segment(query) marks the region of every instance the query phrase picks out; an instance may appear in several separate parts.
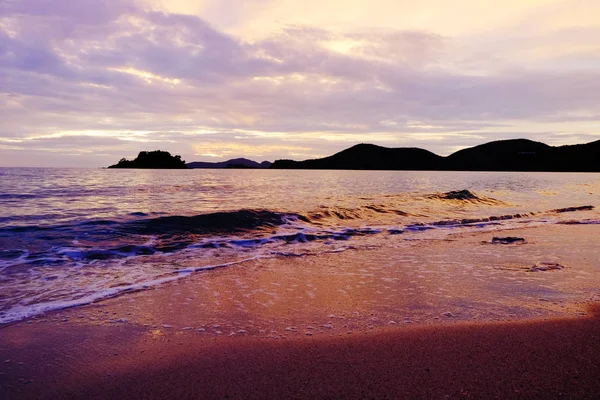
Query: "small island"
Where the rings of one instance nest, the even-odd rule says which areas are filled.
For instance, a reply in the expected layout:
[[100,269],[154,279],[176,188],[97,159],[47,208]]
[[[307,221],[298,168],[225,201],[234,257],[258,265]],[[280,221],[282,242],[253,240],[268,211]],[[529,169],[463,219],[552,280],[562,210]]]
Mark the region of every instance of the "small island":
[[185,161],[181,159],[180,155],[173,156],[167,151],[156,150],[154,151],[141,151],[134,160],[129,160],[122,158],[117,164],[109,166],[108,168],[129,168],[152,169],[187,169]]
[[220,162],[191,162],[187,164],[188,168],[199,169],[222,169],[224,168],[229,169],[265,169],[270,167],[272,163],[268,161],[264,161],[260,163],[255,161],[244,158],[238,158]]

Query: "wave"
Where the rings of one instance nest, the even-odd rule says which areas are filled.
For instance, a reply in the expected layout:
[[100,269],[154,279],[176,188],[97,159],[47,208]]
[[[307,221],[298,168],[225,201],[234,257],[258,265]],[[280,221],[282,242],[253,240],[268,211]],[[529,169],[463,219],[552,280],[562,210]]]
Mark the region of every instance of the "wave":
[[235,211],[207,213],[189,216],[181,215],[152,217],[147,219],[148,214],[140,212],[133,212],[128,214],[121,219],[92,219],[69,224],[5,226],[0,228],[0,234],[48,232],[67,232],[73,235],[83,234],[95,236],[99,234],[111,233],[115,235],[158,235],[162,236],[175,235],[219,235],[228,233],[257,232],[271,230],[280,226],[292,223],[302,223],[321,226],[348,220],[369,220],[385,214],[391,217],[404,217],[414,215],[404,211],[392,208],[379,204],[368,204],[363,206],[353,208],[335,207],[321,207],[317,210],[301,213],[243,209]]
[[299,214],[297,218],[305,222],[316,224],[319,224],[333,220],[345,221],[346,220],[360,220],[367,219],[371,217],[377,218],[379,216],[386,214],[390,216],[409,216],[413,214],[381,204],[369,204],[353,208],[339,207],[321,207],[317,210]]
[[561,221],[557,222],[558,224],[571,225],[593,225],[600,224],[600,220],[585,219],[583,220],[575,220]]
[[[0,310],[0,323],[7,322],[56,309],[75,306],[160,284],[194,272],[235,265],[251,259],[270,257],[300,257],[342,251],[353,247],[356,243],[346,243],[358,237],[373,237],[373,241],[360,243],[379,243],[379,237],[401,235],[401,239],[409,240],[438,237],[447,230],[479,229],[491,225],[515,226],[508,222],[516,219],[521,223],[539,223],[598,224],[596,219],[563,220],[562,214],[593,210],[594,206],[588,205],[522,213],[493,215],[480,218],[451,218],[426,221],[406,213],[396,223],[355,227],[339,227],[322,221],[327,218],[343,222],[351,213],[341,218],[329,208],[305,213],[289,213],[266,210],[243,210],[186,216],[164,216],[152,218],[139,214],[131,215],[123,220],[94,220],[56,227],[38,227],[41,232],[27,231],[18,235],[0,228],[0,239],[16,237],[29,247],[19,250],[8,242],[5,250],[0,251],[0,270],[8,284],[18,287],[20,282],[45,282],[60,293],[61,299],[53,298],[39,299],[36,288],[29,294],[24,294],[26,300]],[[70,277],[99,273],[97,282],[87,276],[81,281],[84,286],[91,279],[93,289],[78,286]],[[367,204],[351,212],[394,213],[393,209],[380,208],[374,209]],[[186,266],[178,260],[193,260],[200,266],[167,271],[175,265]],[[37,251],[31,243],[33,239],[45,243],[51,237],[50,246]],[[123,285],[113,287],[115,279],[123,274],[131,274],[133,280],[125,279]],[[223,261],[222,257],[239,260],[219,264],[216,260]],[[58,279],[59,271],[69,271]],[[411,222],[407,218],[418,219]]]
[[[506,221],[516,219],[520,219],[542,215],[560,214],[569,212],[586,211],[593,210],[594,206],[589,205],[555,209],[544,211],[536,211],[525,213],[520,213],[486,217],[480,218],[450,219],[436,221],[428,223],[415,223],[407,226],[407,229],[417,231],[432,229],[439,227],[481,226],[490,225],[498,225],[502,221]],[[597,220],[582,220],[580,221],[557,221],[558,224],[596,224]]]
[[229,212],[219,212],[189,216],[166,216],[135,221],[129,223],[125,225],[124,230],[132,233],[141,234],[165,234],[182,232],[189,233],[201,234],[213,232],[237,232],[247,230],[252,230],[277,226],[286,223],[286,214],[265,210],[241,210]]
[[356,236],[363,236],[381,233],[383,229],[363,228],[347,228],[334,231],[316,231],[312,232],[308,231],[299,232],[288,234],[278,234],[266,237],[251,238],[245,239],[238,238],[230,239],[212,239],[204,240],[192,246],[193,247],[213,248],[232,247],[252,247],[259,246],[271,243],[279,243],[292,244],[305,243],[315,241],[325,241],[329,240],[340,241],[348,240]]
[[[19,265],[42,266],[58,265],[71,262],[85,262],[161,254],[169,254],[188,249],[247,249],[284,244],[296,244],[314,242],[330,242],[350,240],[354,237],[381,234],[397,235],[405,233],[415,233],[435,229],[480,228],[487,226],[498,225],[511,220],[530,218],[541,215],[548,215],[591,210],[594,206],[579,206],[536,212],[508,214],[478,218],[446,219],[428,222],[418,222],[406,223],[399,226],[359,227],[355,228],[347,227],[335,228],[319,225],[317,220],[312,220],[299,214],[288,214],[262,210],[261,211],[243,210],[230,213],[213,213],[189,217],[177,216],[156,218],[126,223],[110,232],[98,233],[109,238],[104,247],[101,240],[89,240],[85,246],[78,243],[65,243],[38,251],[22,250],[8,250],[0,252],[0,268],[4,269]],[[569,221],[554,221],[562,224],[597,224],[597,220],[571,220]],[[94,221],[93,226],[113,226],[117,221]],[[127,240],[135,240],[136,235],[129,236],[123,235],[123,231],[140,235],[136,243],[123,243]],[[282,228],[273,230],[277,226]]]
[[[4,231],[25,232],[32,232],[40,230],[59,229],[72,229],[77,230],[78,226],[89,228],[105,226],[119,226],[120,229],[129,233],[150,234],[171,233],[184,231],[194,233],[205,233],[213,231],[235,231],[280,225],[286,222],[286,214],[265,210],[247,210],[246,209],[228,212],[219,212],[187,216],[162,216],[153,218],[126,220],[116,220],[94,219],[69,224],[10,226],[0,228],[0,232]],[[147,213],[136,212],[128,214],[131,217],[146,217]]]
[[135,292],[180,279],[192,273],[202,271],[206,271],[230,266],[261,258],[259,256],[228,263],[208,265],[202,267],[192,268],[186,268],[173,271],[142,282],[106,288],[82,295],[72,299],[56,300],[39,303],[25,305],[21,304],[14,306],[7,310],[0,310],[0,324],[5,324],[48,312],[90,304],[97,301],[112,298],[127,293]]
[[15,193],[17,194],[5,193],[0,193],[0,200],[14,200],[33,199],[38,197],[38,195],[36,194],[21,194]]
[[[407,210],[398,208],[398,204],[393,203],[376,203],[361,204],[354,207],[322,206],[314,210],[302,212],[284,212],[262,209],[245,209],[230,211],[224,211],[194,215],[156,215],[157,213],[131,212],[116,219],[98,219],[78,220],[53,224],[42,222],[59,219],[60,215],[45,215],[15,216],[8,218],[0,218],[0,223],[4,224],[0,229],[0,235],[4,232],[10,233],[14,232],[18,233],[44,231],[63,231],[75,234],[86,231],[93,232],[94,228],[105,228],[117,234],[159,235],[180,234],[194,234],[199,235],[229,233],[257,230],[263,230],[283,225],[293,220],[318,225],[327,225],[332,222],[370,220],[383,218],[408,217],[429,217],[421,209]],[[428,195],[424,198],[445,201],[492,205],[506,205],[501,201],[465,190],[459,190]],[[13,222],[26,223],[22,225],[7,225]]]
[[427,199],[436,200],[447,201],[464,202],[476,204],[497,205],[506,205],[506,203],[502,201],[489,197],[483,195],[479,195],[475,193],[465,189],[459,190],[432,194],[425,196]]
[[549,210],[548,213],[561,213],[579,211],[589,211],[594,209],[594,206],[590,205],[585,206],[571,207]]
[[64,256],[71,260],[105,260],[118,257],[128,257],[155,254],[160,251],[150,246],[138,245],[126,245],[111,249],[92,249],[68,248],[60,248],[56,250],[56,254],[60,256]]

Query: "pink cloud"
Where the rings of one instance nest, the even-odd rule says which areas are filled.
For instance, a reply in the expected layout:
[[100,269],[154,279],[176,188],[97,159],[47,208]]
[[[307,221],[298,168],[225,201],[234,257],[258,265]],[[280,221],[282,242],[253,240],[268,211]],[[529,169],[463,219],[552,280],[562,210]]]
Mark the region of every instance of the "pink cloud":
[[[379,30],[331,31],[321,27],[292,26],[252,43],[219,30],[200,17],[165,13],[139,6],[137,2],[122,1],[73,3],[65,0],[48,1],[32,0],[0,3],[0,101],[7,105],[0,108],[0,138],[23,138],[34,133],[93,129],[164,132],[189,148],[194,141],[171,132],[192,133],[204,128],[218,131],[220,140],[234,140],[246,130],[294,134],[294,140],[312,145],[317,134],[355,134],[358,141],[369,141],[369,133],[388,133],[404,144],[432,143],[411,134],[432,133],[446,134],[448,147],[482,141],[480,137],[510,137],[514,132],[531,137],[554,135],[546,126],[533,131],[501,129],[518,121],[529,124],[558,124],[556,131],[564,131],[565,122],[599,122],[596,111],[600,105],[600,69],[584,67],[597,61],[597,55],[578,52],[576,67],[559,62],[538,68],[508,62],[506,54],[499,52],[508,67],[491,69],[486,73],[476,73],[462,63],[471,53],[458,55],[455,39],[429,32]],[[263,147],[283,139],[281,135],[260,142]],[[581,129],[572,134],[592,136],[597,133]],[[599,34],[600,30],[588,29],[577,36]],[[103,145],[84,137],[78,144]],[[351,43],[342,51],[335,50],[335,43]],[[341,138],[331,149],[349,144]],[[531,41],[531,46],[538,46],[543,37]],[[469,133],[459,142],[456,133]],[[548,60],[565,59],[557,56]]]

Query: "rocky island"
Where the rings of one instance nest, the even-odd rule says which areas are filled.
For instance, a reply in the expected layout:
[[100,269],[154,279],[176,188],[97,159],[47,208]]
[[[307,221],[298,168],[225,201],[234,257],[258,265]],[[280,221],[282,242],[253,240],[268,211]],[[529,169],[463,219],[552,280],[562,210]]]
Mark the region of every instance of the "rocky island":
[[128,168],[151,169],[187,169],[185,161],[181,159],[180,155],[172,156],[168,151],[155,150],[157,151],[141,151],[134,160],[129,160],[122,158],[117,164],[109,166],[108,168]]

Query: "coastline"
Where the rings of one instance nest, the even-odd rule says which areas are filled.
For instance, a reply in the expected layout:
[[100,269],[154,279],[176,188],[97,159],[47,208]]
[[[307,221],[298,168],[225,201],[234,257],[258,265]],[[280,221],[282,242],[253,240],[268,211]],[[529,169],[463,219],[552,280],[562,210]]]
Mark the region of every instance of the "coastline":
[[[600,303],[592,272],[598,267],[594,247],[599,225],[556,225],[497,232],[452,235],[451,239],[404,243],[399,248],[361,249],[313,257],[251,261],[241,267],[222,269],[81,307],[67,309],[0,327],[0,385],[4,398],[215,398],[589,398],[600,391]],[[493,245],[485,242],[497,234],[526,237],[527,245]],[[559,271],[531,272],[526,269],[538,261],[559,262],[567,267]],[[583,297],[582,276],[585,284],[596,289]],[[433,290],[443,285],[446,291]]]
[[263,340],[255,338],[221,338],[208,340],[184,335],[147,336],[134,329],[112,328],[95,326],[62,328],[22,324],[3,329],[4,343],[0,352],[5,365],[1,380],[5,398],[150,398],[458,398],[592,398],[600,389],[600,320],[596,304],[593,316],[582,318],[567,318],[536,321],[455,324],[448,326],[422,326],[403,329],[393,328],[338,338],[302,338],[284,341]]

